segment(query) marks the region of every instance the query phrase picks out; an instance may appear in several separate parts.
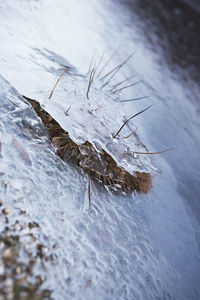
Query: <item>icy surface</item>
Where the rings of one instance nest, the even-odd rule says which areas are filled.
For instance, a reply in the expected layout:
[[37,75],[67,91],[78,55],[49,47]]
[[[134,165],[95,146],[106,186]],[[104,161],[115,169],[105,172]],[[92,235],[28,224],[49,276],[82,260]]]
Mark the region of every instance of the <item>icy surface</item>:
[[[62,82],[63,91],[55,92],[51,100],[46,100],[42,107],[49,112],[70,135],[70,138],[79,144],[89,141],[100,152],[102,148],[111,155],[119,165],[133,175],[135,171],[148,172],[155,171],[155,169],[151,164],[150,158],[145,155],[138,156],[135,152],[148,152],[146,147],[140,142],[136,133],[137,127],[132,126],[132,129],[129,124],[122,129],[117,135],[117,133],[126,120],[137,113],[134,108],[134,113],[126,110],[126,104],[121,102],[119,95],[114,94],[102,91],[103,81],[96,79],[90,88],[88,98],[86,94],[89,82],[89,76],[76,76],[68,72],[67,79]],[[100,67],[96,71],[97,74]]]
[[[25,209],[32,219],[38,223],[46,237],[43,242],[49,245],[56,244],[55,253],[58,263],[48,271],[46,287],[52,290],[54,299],[95,299],[117,299],[192,299],[196,300],[200,298],[199,282],[200,272],[199,249],[200,245],[199,228],[200,163],[199,156],[200,141],[199,136],[200,123],[199,112],[199,87],[196,78],[199,70],[195,62],[195,51],[191,50],[191,57],[174,63],[172,53],[167,53],[171,41],[165,32],[157,32],[156,22],[148,5],[143,9],[137,1],[117,3],[113,1],[66,1],[62,0],[50,1],[45,0],[33,1],[8,0],[0,4],[0,102],[0,197],[4,204],[13,209],[11,218],[16,219],[19,209]],[[164,173],[155,177],[153,190],[147,195],[116,196],[93,183],[91,187],[91,213],[88,209],[88,186],[87,177],[77,169],[61,161],[49,141],[43,124],[29,105],[25,103],[21,95],[25,95],[39,101],[61,124],[65,129],[70,131],[76,141],[81,142],[86,139],[96,142],[96,147],[102,147],[112,153],[119,162],[130,170],[152,170],[153,164]],[[104,63],[120,45],[121,46],[113,60],[104,70],[104,74],[125,60],[132,52],[136,51],[135,55],[120,71],[105,89],[101,89],[103,82],[99,79],[95,80],[87,99],[86,94],[89,76],[87,72],[94,52],[97,62],[105,50]],[[143,155],[136,156],[141,163],[133,166],[129,159],[123,160],[125,151],[146,151],[144,143],[149,151],[157,151],[172,147],[175,149],[164,155],[158,161]],[[144,80],[141,84],[116,94],[110,94],[109,88],[133,74],[137,75],[129,83]],[[122,130],[118,139],[111,139],[125,120],[153,103],[153,107],[134,119]],[[50,100],[48,96],[57,79],[67,66],[71,66],[70,72],[64,75]],[[151,98],[133,102],[118,102],[124,99],[136,98],[149,95]],[[136,133],[127,139],[123,138],[136,129]],[[170,18],[171,11],[165,10],[165,14]],[[64,114],[71,105],[68,115]],[[176,16],[178,10],[172,10]],[[108,147],[112,140],[112,148]],[[165,40],[161,37],[165,34]]]

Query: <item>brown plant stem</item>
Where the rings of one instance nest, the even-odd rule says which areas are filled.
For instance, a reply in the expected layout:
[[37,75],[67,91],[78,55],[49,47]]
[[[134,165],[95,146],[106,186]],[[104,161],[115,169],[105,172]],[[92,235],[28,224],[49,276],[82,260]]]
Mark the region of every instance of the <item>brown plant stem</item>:
[[113,137],[113,139],[116,138],[116,137],[127,123],[133,118],[144,112],[152,106],[151,104],[150,106],[149,106],[143,110],[130,117],[130,118],[126,120],[117,132]]
[[69,68],[68,66],[62,73],[56,82],[50,94],[49,99],[51,98],[57,85],[64,74],[66,72],[70,69]]
[[149,98],[149,96],[145,96],[143,97],[135,98],[129,99],[121,100],[118,102],[129,102],[141,100],[147,98]]
[[162,151],[156,152],[135,152],[135,151],[132,153],[137,154],[152,155],[156,154],[160,154],[173,150],[173,148],[170,148]]
[[129,85],[123,87],[112,92],[110,93],[113,94],[123,90],[136,85],[140,83],[142,80],[138,81]]

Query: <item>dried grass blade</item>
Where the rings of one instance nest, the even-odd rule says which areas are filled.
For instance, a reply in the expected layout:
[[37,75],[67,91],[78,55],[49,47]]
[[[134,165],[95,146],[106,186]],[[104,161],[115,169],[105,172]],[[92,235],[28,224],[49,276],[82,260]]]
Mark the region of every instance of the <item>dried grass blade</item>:
[[138,81],[134,83],[123,87],[112,92],[110,93],[113,94],[123,90],[136,85],[140,83],[141,82],[143,81],[141,80],[139,81]]
[[89,207],[90,213],[91,211],[91,184],[89,176],[88,179],[88,193]]
[[127,119],[117,132],[113,137],[113,138],[117,138],[116,137],[127,123],[133,118],[144,112],[149,109],[152,105],[149,106],[143,110],[130,117],[131,118]]
[[111,92],[119,86],[124,83],[130,80],[131,79],[137,75],[133,75],[129,77],[115,85],[114,85],[110,91]]
[[102,56],[101,56],[97,65],[95,69],[95,75],[96,73],[96,72],[100,65],[105,53],[105,50],[102,54]]
[[91,68],[93,64],[94,59],[97,52],[98,51],[94,51],[94,52],[91,59],[88,70],[87,74],[89,74]]
[[173,150],[173,148],[170,148],[162,151],[156,152],[132,152],[135,154],[142,154],[149,155],[160,154]]
[[105,75],[100,79],[104,79],[117,70],[118,71],[130,60],[135,53],[134,51],[132,54],[128,56],[128,58],[121,63]]
[[140,100],[147,98],[149,98],[149,96],[146,96],[137,98],[129,99],[121,100],[118,102],[130,102]]
[[68,109],[65,111],[65,115],[68,116],[68,113],[71,108],[71,104]]
[[107,84],[108,86],[108,84],[116,74],[119,70],[116,70],[108,80],[105,84],[102,85],[101,89],[103,89]]
[[87,99],[89,99],[89,94],[90,88],[94,78],[95,72],[95,68],[93,68],[90,74],[89,80],[88,87],[86,94]]
[[137,130],[137,128],[127,136],[124,136],[125,140],[126,139],[133,135]]
[[50,94],[49,99],[51,98],[56,87],[58,83],[64,74],[66,72],[70,69],[69,68],[68,66],[62,73],[56,82]]
[[116,54],[118,51],[120,47],[118,47],[109,58],[103,66],[99,73],[98,72],[97,78],[101,75],[106,66],[109,64],[112,59]]

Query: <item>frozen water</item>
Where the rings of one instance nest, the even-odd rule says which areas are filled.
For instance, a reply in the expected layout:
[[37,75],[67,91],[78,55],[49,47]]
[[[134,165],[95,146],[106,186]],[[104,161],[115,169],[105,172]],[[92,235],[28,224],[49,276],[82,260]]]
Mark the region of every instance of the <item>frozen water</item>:
[[[185,62],[173,61],[177,50],[179,57],[182,46],[174,45],[152,12],[159,8],[171,22],[171,11],[162,6],[146,5],[145,9],[136,1],[72,1],[56,0],[52,2],[47,0],[33,1],[8,0],[0,4],[0,34],[1,38],[0,57],[0,197],[5,206],[11,207],[13,212],[10,220],[18,218],[18,211],[25,209],[34,221],[40,225],[45,237],[43,242],[50,246],[56,244],[55,250],[56,264],[49,268],[45,285],[52,290],[54,299],[129,299],[200,299],[199,280],[200,272],[199,249],[200,245],[199,228],[200,224],[199,187],[200,164],[199,159],[199,87],[196,79],[199,70],[195,54],[196,49],[191,48],[190,56],[184,56]],[[88,211],[88,186],[87,177],[77,169],[65,163],[55,154],[55,150],[48,140],[44,126],[33,110],[23,99],[22,94],[37,100],[80,142],[86,139],[95,141],[97,147],[104,147],[112,153],[120,154],[122,138],[137,128],[139,139],[134,135],[126,140],[126,147],[138,151],[146,151],[143,142],[150,152],[173,147],[174,150],[162,155],[159,161],[141,155],[136,157],[143,162],[138,167],[161,169],[163,173],[155,177],[152,191],[147,195],[129,195],[117,196],[92,183],[91,190],[92,208]],[[101,89],[101,80],[96,80],[90,91],[89,100],[85,97],[88,81],[87,74],[92,55],[96,52],[96,62],[105,50],[104,63],[121,44],[122,46],[106,70],[104,74],[120,63],[135,50],[135,56],[121,70],[106,89]],[[143,79],[143,83],[114,95],[109,95],[109,88],[135,73],[135,80]],[[110,149],[107,140],[122,125],[122,121],[151,104],[151,109],[131,121]],[[70,72],[64,75],[50,100],[48,98],[53,85],[66,66],[70,66]],[[124,104],[116,101],[150,95],[150,98]],[[116,156],[117,160],[131,170],[132,162]],[[63,113],[71,106],[68,117]],[[104,106],[94,112],[100,105]],[[94,115],[87,112],[88,108]]]

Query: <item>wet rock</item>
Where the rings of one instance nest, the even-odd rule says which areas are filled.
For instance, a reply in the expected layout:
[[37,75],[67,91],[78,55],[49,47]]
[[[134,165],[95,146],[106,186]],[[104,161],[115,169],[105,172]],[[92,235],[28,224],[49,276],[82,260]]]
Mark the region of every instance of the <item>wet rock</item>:
[[11,248],[7,248],[3,253],[2,258],[4,261],[10,261],[12,257],[12,255]]
[[38,223],[34,222],[29,222],[28,225],[29,229],[30,229],[34,228],[39,227]]

